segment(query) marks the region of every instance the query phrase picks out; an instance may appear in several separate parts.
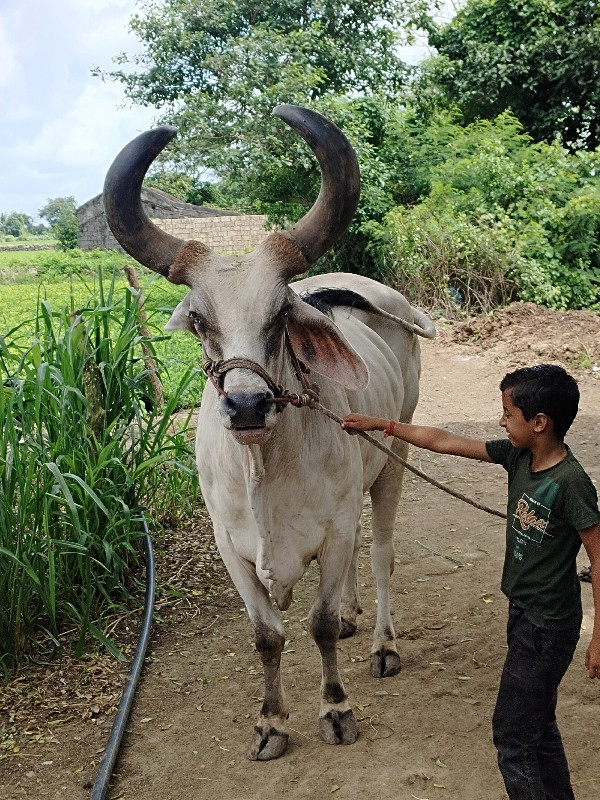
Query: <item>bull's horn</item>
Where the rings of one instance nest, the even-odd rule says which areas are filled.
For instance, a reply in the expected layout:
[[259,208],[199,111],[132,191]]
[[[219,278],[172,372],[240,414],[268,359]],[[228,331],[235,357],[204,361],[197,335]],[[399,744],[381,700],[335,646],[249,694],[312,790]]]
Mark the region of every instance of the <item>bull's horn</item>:
[[291,105],[278,105],[272,113],[283,119],[303,137],[317,158],[321,169],[321,188],[315,204],[299,221],[283,233],[293,240],[307,261],[312,264],[332,246],[345,232],[356,210],[360,194],[360,172],[355,152],[344,134],[330,121],[314,111]]
[[103,193],[105,213],[110,228],[122,248],[140,263],[168,278],[170,269],[185,241],[163,231],[150,221],[143,209],[141,201],[141,190],[143,178],[151,164],[177,132],[176,127],[164,126],[143,133],[127,144],[114,160],[106,176]]

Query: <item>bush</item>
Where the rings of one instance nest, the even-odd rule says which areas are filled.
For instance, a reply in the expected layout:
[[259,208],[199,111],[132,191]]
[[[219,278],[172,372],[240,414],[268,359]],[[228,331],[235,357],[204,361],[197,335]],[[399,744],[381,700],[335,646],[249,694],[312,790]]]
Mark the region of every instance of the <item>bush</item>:
[[63,250],[70,250],[77,247],[78,239],[78,222],[75,213],[69,210],[63,212],[56,222],[53,227],[53,233],[56,238],[59,248]]
[[408,295],[419,304],[444,308],[445,313],[485,311],[514,297],[556,308],[600,308],[600,154],[593,153],[568,154],[559,144],[534,144],[511,115],[506,112],[493,121],[481,121],[465,127],[449,123],[447,114],[432,119],[415,140],[409,140],[409,148],[419,141],[426,143],[413,150],[429,162],[428,193],[409,209],[401,205],[386,215],[380,224],[366,223],[362,228],[368,235],[367,245],[381,274],[393,282],[395,273]]
[[515,284],[508,276],[519,264],[520,258],[504,228],[483,220],[473,221],[463,214],[444,213],[432,203],[425,202],[411,210],[398,209],[388,215],[379,233],[383,238],[382,246],[390,253],[389,281],[399,289],[413,305],[439,310],[449,317],[454,317],[460,311],[470,313],[486,312],[511,300],[515,291]]

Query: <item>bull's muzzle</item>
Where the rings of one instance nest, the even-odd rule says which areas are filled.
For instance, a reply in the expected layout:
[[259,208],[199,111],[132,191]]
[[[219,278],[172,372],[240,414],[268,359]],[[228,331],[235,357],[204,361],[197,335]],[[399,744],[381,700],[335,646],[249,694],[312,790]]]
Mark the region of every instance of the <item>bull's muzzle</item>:
[[247,393],[232,391],[221,397],[220,401],[222,411],[229,421],[229,429],[238,441],[243,444],[258,443],[265,440],[270,431],[267,425],[267,418],[275,412],[271,401],[274,395],[270,392]]

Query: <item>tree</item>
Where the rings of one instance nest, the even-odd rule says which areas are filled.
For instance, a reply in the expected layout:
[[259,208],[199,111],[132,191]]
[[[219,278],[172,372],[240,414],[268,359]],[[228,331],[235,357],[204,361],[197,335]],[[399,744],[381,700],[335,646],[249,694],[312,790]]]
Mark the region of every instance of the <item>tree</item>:
[[182,172],[173,172],[161,170],[156,170],[151,172],[145,181],[147,186],[159,189],[186,202],[196,205],[213,204],[218,201],[216,187],[213,183],[197,181]]
[[64,209],[52,228],[60,249],[65,250],[73,249],[77,247],[78,237],[78,221],[74,211],[71,209]]
[[428,23],[429,41],[439,52],[425,70],[425,82],[440,87],[446,100],[459,106],[467,124],[478,118],[492,119],[507,109],[515,114],[535,141],[550,141],[558,135],[569,149],[596,149],[600,142],[600,5],[592,0],[467,0],[466,4],[448,25]]
[[409,70],[396,55],[397,44],[411,35],[399,28],[398,20],[418,20],[429,4],[426,0],[272,0],[147,0],[142,6],[144,12],[133,17],[130,26],[145,48],[140,55],[118,57],[122,67],[104,76],[122,82],[131,102],[159,107],[163,120],[179,126],[179,135],[169,148],[170,167],[197,179],[205,168],[223,180],[223,188],[240,207],[256,202],[257,197],[292,195],[303,205],[310,201],[302,192],[308,182],[291,180],[298,171],[314,173],[314,162],[302,142],[296,142],[281,122],[271,118],[272,108],[280,103],[296,103],[328,110],[326,99],[346,95],[394,94],[405,84]]
[[8,213],[0,213],[0,232],[6,235],[18,238],[27,233],[33,232],[33,225],[32,218],[25,213],[12,211]]
[[74,215],[76,208],[76,202],[74,196],[67,196],[65,197],[49,198],[43,208],[39,210],[38,214],[40,218],[48,220],[47,221],[52,229],[63,215]]

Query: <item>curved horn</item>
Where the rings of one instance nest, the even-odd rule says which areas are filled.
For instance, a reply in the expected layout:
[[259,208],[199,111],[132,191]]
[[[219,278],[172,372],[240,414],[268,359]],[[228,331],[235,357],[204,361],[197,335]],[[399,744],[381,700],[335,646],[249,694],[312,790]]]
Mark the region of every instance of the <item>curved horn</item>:
[[281,118],[303,137],[317,158],[321,169],[321,188],[315,204],[297,223],[283,233],[293,240],[308,263],[313,263],[335,243],[345,232],[356,210],[360,194],[360,172],[355,152],[344,134],[330,121],[316,112],[294,105],[278,105],[272,113]]
[[168,278],[170,269],[185,241],[163,231],[150,221],[143,209],[141,201],[141,189],[143,179],[152,162],[177,133],[177,128],[164,126],[143,133],[133,140],[118,154],[107,173],[104,185],[103,198],[106,217],[111,230],[122,248],[139,262]]

